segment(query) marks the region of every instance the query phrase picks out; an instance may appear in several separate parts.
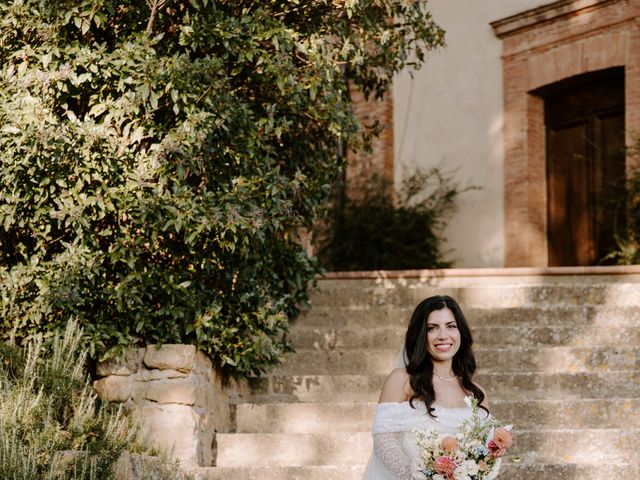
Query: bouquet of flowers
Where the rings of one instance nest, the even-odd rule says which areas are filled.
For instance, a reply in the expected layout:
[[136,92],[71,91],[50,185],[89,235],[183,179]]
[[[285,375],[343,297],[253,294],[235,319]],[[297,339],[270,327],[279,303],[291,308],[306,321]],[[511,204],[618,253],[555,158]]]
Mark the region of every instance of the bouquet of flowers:
[[514,442],[511,425],[503,426],[493,417],[481,418],[477,400],[466,396],[465,401],[472,409],[472,416],[462,424],[459,432],[455,437],[441,435],[434,431],[415,430],[419,454],[414,464],[414,480],[492,480],[497,477],[501,463],[501,458]]

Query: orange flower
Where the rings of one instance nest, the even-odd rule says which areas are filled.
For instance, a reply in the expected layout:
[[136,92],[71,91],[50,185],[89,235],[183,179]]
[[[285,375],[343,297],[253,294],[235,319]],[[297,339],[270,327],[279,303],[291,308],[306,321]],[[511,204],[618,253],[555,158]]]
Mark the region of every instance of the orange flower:
[[451,453],[457,451],[460,447],[459,442],[453,437],[449,436],[442,439],[441,446],[442,450],[447,453]]
[[478,467],[480,471],[485,471],[488,469],[488,465],[484,460],[480,460],[478,463]]
[[493,439],[498,446],[502,449],[506,449],[510,448],[513,444],[513,436],[510,431],[501,427],[496,429],[494,435]]

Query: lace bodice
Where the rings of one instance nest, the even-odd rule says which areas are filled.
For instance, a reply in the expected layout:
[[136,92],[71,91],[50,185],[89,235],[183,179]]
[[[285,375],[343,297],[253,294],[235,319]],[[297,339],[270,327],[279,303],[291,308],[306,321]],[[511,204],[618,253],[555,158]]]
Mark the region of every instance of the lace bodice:
[[400,402],[381,403],[376,406],[373,428],[373,433],[406,432],[418,428],[431,429],[443,434],[455,435],[460,425],[472,415],[470,407],[448,408],[433,404],[435,419],[427,414],[425,403],[415,400],[412,407],[408,401]]

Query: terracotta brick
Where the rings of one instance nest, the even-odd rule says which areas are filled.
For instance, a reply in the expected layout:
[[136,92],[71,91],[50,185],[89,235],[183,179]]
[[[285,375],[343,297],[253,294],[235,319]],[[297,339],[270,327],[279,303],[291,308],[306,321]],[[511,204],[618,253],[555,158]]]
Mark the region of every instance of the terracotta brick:
[[600,35],[585,39],[584,43],[582,65],[582,72],[586,72],[599,70],[613,66],[623,66],[627,63],[628,41],[628,31],[620,31],[609,34]]
[[393,129],[393,99],[390,92],[381,100],[370,99],[366,100],[361,92],[352,89],[350,93],[352,100],[353,110],[362,126],[371,125],[378,121],[382,129],[380,135],[372,141],[371,152],[360,152],[356,154],[350,151],[347,158],[346,181],[346,195],[352,198],[357,198],[363,187],[374,175],[392,182],[393,178],[394,158]]

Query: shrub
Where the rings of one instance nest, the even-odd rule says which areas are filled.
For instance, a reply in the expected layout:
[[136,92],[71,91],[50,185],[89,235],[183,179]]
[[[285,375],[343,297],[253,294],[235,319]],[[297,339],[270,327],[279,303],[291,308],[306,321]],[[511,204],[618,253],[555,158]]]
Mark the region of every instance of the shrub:
[[[82,331],[74,320],[69,321],[63,336],[54,333],[47,348],[41,336],[28,342],[24,350],[8,343],[0,344],[2,367],[0,371],[0,478],[19,480],[107,480],[117,478],[116,465],[125,449],[131,452],[158,453],[145,450],[136,440],[137,429],[122,409],[99,400],[93,390],[85,370],[86,351],[82,349]],[[139,480],[187,480],[191,477],[180,470],[178,465],[162,457],[147,457],[138,455],[133,458]]]
[[328,228],[320,232],[320,246],[318,255],[323,266],[330,270],[412,269],[419,268],[445,268],[451,265],[441,248],[444,242],[442,232],[455,208],[455,201],[458,195],[474,187],[461,187],[453,181],[452,173],[445,173],[438,167],[425,172],[419,171],[404,180],[402,187],[395,195],[386,194],[393,191],[387,181],[372,179],[357,198],[347,199],[343,205],[336,204],[327,224]]
[[612,260],[621,265],[627,265],[640,264],[640,168],[631,169],[631,172],[626,182],[624,197],[618,200],[618,209],[626,210],[626,215],[616,215],[616,218],[626,217],[626,224],[625,228],[620,228],[616,224],[614,236],[616,244],[616,248],[602,259],[602,263],[607,262]]
[[296,240],[296,233],[311,224],[343,162],[340,145],[357,145],[361,135],[350,107],[347,79],[368,95],[381,95],[399,68],[420,66],[424,50],[442,44],[443,33],[433,22],[423,1],[370,2],[362,0],[323,2],[255,1],[64,1],[26,0],[0,3],[0,293],[4,338],[14,332],[19,343],[41,332],[48,336],[74,316],[82,324],[90,354],[108,358],[133,344],[194,343],[228,372],[240,375],[254,374],[276,363],[287,348],[287,322],[306,298],[307,286],[319,269]]
[[122,452],[133,443],[135,432],[121,410],[112,409],[98,401],[84,372],[84,354],[79,351],[81,333],[71,321],[63,337],[54,337],[49,355],[45,357],[42,339],[30,341],[25,353],[7,344],[3,345],[4,366],[0,380],[0,478],[25,480],[38,479],[113,479],[113,467]]

